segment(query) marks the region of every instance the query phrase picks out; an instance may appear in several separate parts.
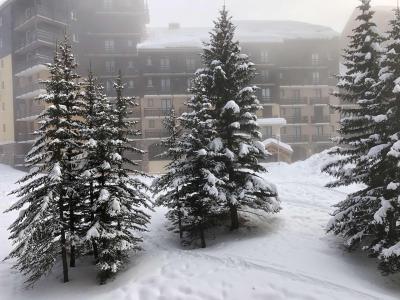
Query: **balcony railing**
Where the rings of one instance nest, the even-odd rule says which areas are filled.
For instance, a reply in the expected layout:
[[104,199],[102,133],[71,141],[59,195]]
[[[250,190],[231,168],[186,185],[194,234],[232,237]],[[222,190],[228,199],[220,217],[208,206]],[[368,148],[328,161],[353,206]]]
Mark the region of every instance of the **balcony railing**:
[[315,135],[312,137],[312,141],[315,142],[332,142],[332,136],[328,135]]
[[44,109],[43,107],[34,105],[36,106],[32,106],[30,109],[24,110],[17,110],[16,113],[17,120],[32,117],[37,116],[41,114]]
[[47,6],[42,5],[38,5],[26,10],[25,10],[23,14],[22,15],[17,17],[15,23],[15,27],[13,28],[17,29],[24,24],[28,22],[38,16],[44,17],[47,19],[52,20],[56,22],[66,26],[67,24],[67,18],[65,12],[55,9],[51,9]]
[[19,87],[16,89],[17,97],[34,91],[39,90],[45,89],[45,85],[39,82],[34,82],[30,84],[23,87]]
[[307,116],[282,116],[282,118],[285,118],[288,124],[299,124],[308,123],[309,121],[309,117]]
[[33,56],[28,60],[27,61],[18,63],[15,68],[15,72],[18,73],[23,71],[34,66],[39,65],[44,65],[49,63],[53,61],[53,58],[43,55],[37,54]]
[[42,30],[38,30],[33,33],[31,37],[26,39],[26,40],[21,41],[17,47],[16,53],[20,52],[36,43],[40,42],[44,43],[49,44],[55,47],[55,44],[57,39],[55,34],[53,33]]
[[168,131],[161,129],[155,129],[153,130],[145,130],[145,138],[162,138],[169,137],[169,135],[170,135]]
[[317,104],[330,104],[330,98],[328,97],[314,97],[309,100],[311,100],[310,102],[312,105]]
[[298,136],[294,135],[282,135],[281,138],[282,141],[286,143],[305,143],[309,142],[309,136],[301,135]]
[[304,97],[300,97],[302,98],[282,98],[279,100],[279,104],[285,105],[302,104],[308,104],[308,98]]
[[322,116],[316,116],[312,117],[312,123],[330,123],[330,116],[326,115]]
[[144,116],[147,117],[164,117],[169,115],[170,111],[170,109],[161,109],[145,108],[144,111]]

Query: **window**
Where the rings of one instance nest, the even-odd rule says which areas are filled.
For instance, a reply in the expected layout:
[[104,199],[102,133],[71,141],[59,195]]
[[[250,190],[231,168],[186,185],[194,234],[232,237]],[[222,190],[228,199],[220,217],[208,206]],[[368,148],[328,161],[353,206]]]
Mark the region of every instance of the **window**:
[[115,47],[114,40],[105,40],[105,49],[106,51],[110,51],[114,50],[114,45]]
[[172,107],[172,103],[171,99],[162,99],[161,102],[161,107],[164,112],[165,113],[170,111]]
[[317,135],[318,136],[323,136],[324,134],[324,127],[322,126],[318,126],[316,127]]
[[3,80],[1,83],[1,88],[4,89],[5,89],[5,84]]
[[149,107],[153,107],[154,105],[154,103],[153,98],[152,100],[151,98],[147,100],[147,106]]
[[134,40],[129,40],[127,41],[128,47],[130,47],[131,48],[135,46],[134,42],[132,41]]
[[193,88],[193,79],[192,78],[188,78],[187,81],[187,88],[189,89]]
[[282,89],[280,91],[280,97],[283,98],[285,97],[285,91],[286,90]]
[[128,68],[132,68],[130,69],[134,68],[134,62],[133,61],[129,61],[128,64]]
[[281,115],[281,116],[285,116],[286,114],[286,108],[282,108],[280,109]]
[[268,138],[273,136],[272,131],[272,126],[268,126],[266,127],[265,128],[265,138]]
[[312,56],[312,65],[318,65],[320,62],[320,58],[318,53],[313,53]]
[[2,128],[3,126],[3,131],[5,134],[6,130],[6,124],[3,124]]
[[294,135],[297,136],[301,136],[302,134],[302,127],[300,126],[295,126],[294,129]]
[[72,40],[74,43],[78,43],[79,42],[78,35],[77,33],[73,33],[72,36]]
[[160,63],[161,69],[169,69],[170,67],[170,62],[169,58],[161,58]]
[[149,123],[149,128],[152,129],[156,128],[155,127],[155,120],[149,120],[149,121],[148,125]]
[[271,99],[271,89],[269,88],[262,88],[262,98],[265,99]]
[[315,92],[315,97],[318,98],[322,98],[322,89],[316,89]]
[[2,107],[2,111],[5,111],[5,104],[6,103],[2,102],[2,106],[0,107]]
[[112,83],[110,81],[106,81],[106,90],[109,91],[110,91],[112,87]]
[[171,87],[171,83],[169,78],[165,78],[167,79],[161,79],[161,89],[165,91],[171,90],[170,89]]
[[0,38],[0,48],[3,48],[3,40],[4,39]]
[[128,84],[128,88],[133,89],[134,87],[134,80],[129,80]]
[[0,27],[3,26],[3,18],[4,17],[0,16]]
[[111,9],[113,6],[113,0],[103,0],[103,8],[106,9]]
[[147,81],[147,86],[148,88],[152,88],[153,86],[153,82],[152,78],[148,78]]
[[313,84],[319,84],[320,82],[320,73],[318,72],[313,72],[312,75]]
[[149,57],[147,57],[146,64],[148,66],[152,66],[152,59],[149,55]]
[[295,90],[294,89],[293,94],[294,99],[298,99],[301,98],[301,91],[299,90]]
[[76,21],[77,21],[78,17],[77,19],[77,15],[76,11],[73,10],[70,12],[70,16],[71,20]]
[[108,73],[112,73],[115,72],[116,67],[115,65],[115,61],[106,61],[105,64],[106,70]]
[[269,80],[270,74],[268,70],[262,70],[261,72],[261,76],[262,76],[264,80]]
[[192,71],[196,69],[196,63],[195,59],[191,58],[186,58],[186,66],[187,70]]
[[261,62],[264,63],[268,63],[269,59],[269,56],[267,51],[262,51],[261,54]]

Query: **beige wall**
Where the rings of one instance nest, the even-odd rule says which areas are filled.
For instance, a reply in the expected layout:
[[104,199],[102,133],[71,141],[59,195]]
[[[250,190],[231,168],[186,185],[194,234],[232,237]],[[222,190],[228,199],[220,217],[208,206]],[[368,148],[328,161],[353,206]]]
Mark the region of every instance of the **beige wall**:
[[12,57],[13,56],[9,55],[0,59],[0,144],[5,144],[14,142],[14,119],[13,96],[13,86],[12,63]]

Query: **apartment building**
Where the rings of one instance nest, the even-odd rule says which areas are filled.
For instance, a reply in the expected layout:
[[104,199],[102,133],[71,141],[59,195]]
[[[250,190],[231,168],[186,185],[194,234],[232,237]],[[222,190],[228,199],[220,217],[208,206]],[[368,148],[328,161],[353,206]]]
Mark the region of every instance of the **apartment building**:
[[66,31],[70,36],[81,74],[85,75],[88,71],[90,64],[103,83],[109,96],[113,96],[112,83],[120,69],[129,83],[126,94],[133,97],[136,93],[135,84],[138,77],[136,63],[137,51],[136,46],[142,40],[149,17],[147,6],[144,0],[9,0],[0,6],[0,41],[1,83],[6,87],[0,90],[0,162],[7,163],[16,166],[22,166],[24,162],[24,157],[31,147],[34,137],[33,133],[37,127],[36,118],[44,108],[42,104],[36,102],[35,98],[45,90],[40,82],[47,79],[49,75],[46,64],[52,61],[57,41],[62,40]]
[[[137,96],[139,106],[132,111],[131,119],[137,121],[137,127],[143,134],[135,140],[136,146],[146,151],[146,155],[135,155],[130,158],[141,162],[142,171],[160,172],[167,161],[160,161],[158,155],[164,150],[159,147],[160,139],[167,136],[162,120],[173,106],[178,115],[186,110],[185,103],[189,97],[188,92],[195,70],[202,65],[200,54],[202,43],[208,40],[210,28],[181,28],[177,23],[165,28],[145,28],[149,21],[149,12],[144,0],[9,0],[0,7],[0,67],[1,85],[4,80],[4,89],[0,89],[0,162],[22,167],[24,157],[32,145],[33,133],[37,126],[36,117],[45,108],[34,100],[44,90],[40,82],[49,76],[45,63],[51,62],[57,40],[62,39],[66,30],[70,35],[82,76],[87,73],[90,64],[104,85],[109,96],[114,97],[112,83],[120,69],[126,81],[126,96]],[[276,149],[280,144],[289,144],[293,160],[303,159],[314,153],[331,146],[330,138],[335,133],[337,117],[328,107],[336,101],[330,94],[336,82],[332,76],[337,73],[339,57],[338,34],[329,28],[298,22],[260,21],[237,21],[237,38],[241,43],[242,48],[256,65],[257,75],[254,81],[263,110],[259,112],[259,121],[264,139]]]
[[[335,104],[336,99],[330,95],[336,83],[333,75],[338,73],[339,49],[339,39],[337,34],[328,28],[296,22],[252,21],[237,22],[237,38],[241,43],[242,49],[256,65],[257,73],[254,83],[258,88],[257,94],[264,109],[259,112],[259,123],[265,140],[274,138],[282,143],[290,145],[293,150],[293,160],[303,159],[332,146],[331,137],[336,134],[338,117],[336,113],[329,108],[329,104]],[[158,147],[159,139],[168,135],[162,125],[163,116],[173,107],[179,113],[185,111],[185,101],[188,97],[187,92],[191,85],[194,71],[201,66],[201,52],[202,42],[207,41],[210,28],[182,28],[177,24],[170,24],[169,28],[151,28],[146,40],[138,45],[138,56],[141,75],[141,104],[144,114],[140,121],[143,132],[144,147],[149,150],[146,158],[149,162],[145,168],[150,171],[158,172],[165,162],[161,161],[157,164],[157,155],[163,150]]]

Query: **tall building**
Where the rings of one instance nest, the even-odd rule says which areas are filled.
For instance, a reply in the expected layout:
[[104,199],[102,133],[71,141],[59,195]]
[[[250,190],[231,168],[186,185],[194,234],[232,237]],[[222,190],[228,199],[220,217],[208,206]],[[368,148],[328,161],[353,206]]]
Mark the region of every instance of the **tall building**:
[[[51,62],[57,41],[61,39],[66,31],[70,34],[82,75],[86,75],[90,64],[103,83],[109,97],[114,97],[112,83],[120,69],[127,85],[126,92],[128,96],[137,96],[139,105],[135,108],[130,117],[138,122],[137,127],[143,135],[135,140],[136,145],[146,151],[146,155],[130,157],[141,162],[141,169],[150,172],[161,172],[166,162],[159,160],[158,155],[161,151],[159,141],[168,134],[163,127],[163,119],[173,106],[179,114],[186,110],[185,103],[189,97],[188,92],[195,70],[201,66],[201,52],[202,42],[207,41],[210,28],[182,28],[177,24],[172,24],[167,28],[145,28],[149,21],[149,13],[145,0],[9,0],[0,7],[0,76],[0,162],[22,167],[25,155],[32,145],[33,133],[37,126],[35,118],[45,108],[33,99],[44,91],[40,81],[49,77],[45,63]],[[280,143],[288,144],[293,150],[293,160],[303,159],[314,153],[331,146],[330,138],[336,132],[337,115],[328,108],[337,100],[330,95],[336,82],[332,76],[338,72],[339,42],[338,34],[326,27],[297,22],[263,21],[237,21],[237,38],[241,43],[243,53],[247,53],[256,65],[257,73],[254,84],[258,86],[258,96],[263,107],[259,114],[259,123],[262,128],[263,138],[278,148]]]
[[[242,49],[256,65],[257,73],[254,83],[258,88],[258,97],[263,107],[259,114],[259,122],[265,140],[273,138],[290,145],[293,150],[293,160],[303,159],[312,154],[332,146],[331,137],[336,133],[338,118],[337,114],[329,108],[329,104],[336,104],[336,99],[330,95],[333,91],[336,81],[333,75],[338,73],[339,49],[339,35],[329,28],[297,22],[261,21],[236,21],[237,29],[236,39],[240,41]],[[138,56],[141,75],[141,101],[142,113],[140,121],[143,132],[142,147],[148,150],[144,162],[145,169],[152,172],[161,172],[166,162],[157,160],[162,149],[159,148],[159,139],[168,135],[162,124],[163,117],[173,107],[179,114],[186,110],[184,104],[188,98],[187,91],[190,86],[194,71],[201,66],[201,52],[202,42],[207,41],[210,28],[182,28],[177,24],[170,24],[169,28],[154,28],[149,30],[146,40],[138,45]]]

